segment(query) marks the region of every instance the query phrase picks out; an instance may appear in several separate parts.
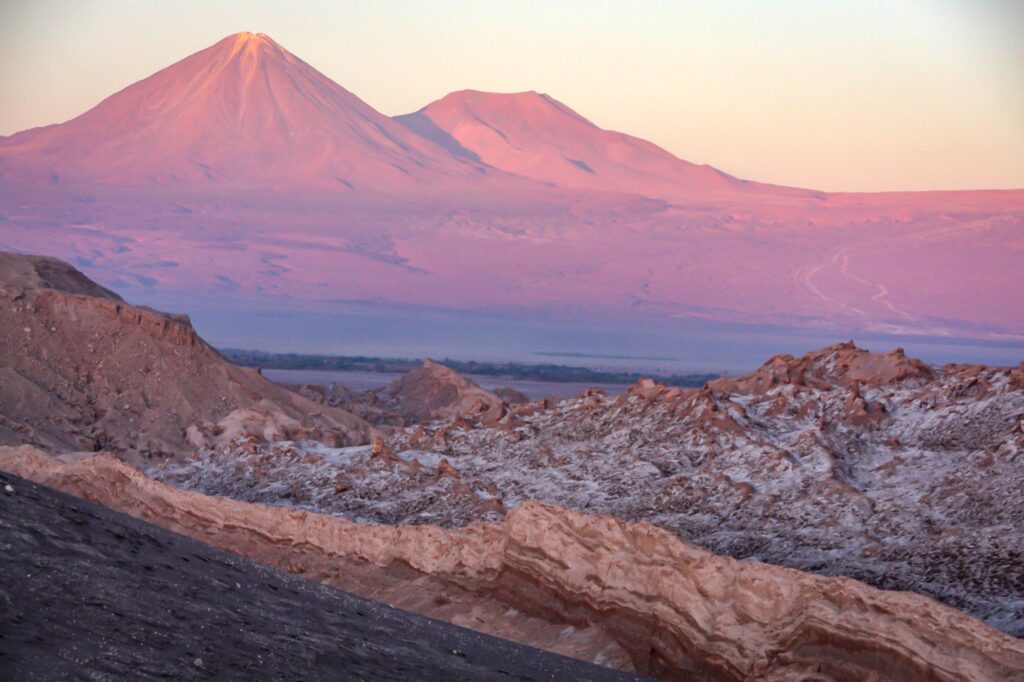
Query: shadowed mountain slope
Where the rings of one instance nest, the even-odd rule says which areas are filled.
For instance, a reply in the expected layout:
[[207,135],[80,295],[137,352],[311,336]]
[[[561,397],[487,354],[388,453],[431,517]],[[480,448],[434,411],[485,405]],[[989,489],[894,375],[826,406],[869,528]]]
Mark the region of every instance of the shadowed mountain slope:
[[255,371],[230,364],[196,334],[186,317],[129,305],[115,294],[95,284],[71,266],[55,259],[0,253],[0,443],[32,443],[54,450],[108,450],[140,456],[180,453],[203,444],[247,433],[262,438],[316,436],[338,444],[367,442],[374,432],[364,421],[340,409],[320,405],[264,379]]

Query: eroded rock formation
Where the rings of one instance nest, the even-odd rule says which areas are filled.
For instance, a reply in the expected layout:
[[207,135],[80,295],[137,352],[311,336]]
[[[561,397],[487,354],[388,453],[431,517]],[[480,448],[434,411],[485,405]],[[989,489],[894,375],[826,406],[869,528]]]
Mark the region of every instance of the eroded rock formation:
[[[303,444],[262,445],[246,452],[230,447],[149,471],[172,485],[259,502],[278,503],[385,523],[431,523],[455,528],[477,520],[501,520],[506,509],[523,500],[539,500],[578,510],[652,522],[719,554],[774,563],[816,573],[854,577],[877,587],[914,591],[936,598],[1018,636],[1024,629],[1024,368],[967,366],[929,367],[897,351],[878,354],[841,343],[797,358],[778,356],[750,376],[715,380],[702,389],[684,390],[642,380],[618,398],[591,391],[569,401],[519,406],[493,428],[470,420],[440,420],[391,434],[385,443],[400,463],[386,468],[371,460],[368,449],[335,450]],[[435,474],[442,459],[461,474],[458,480]]]
[[511,510],[501,523],[478,523],[451,531],[432,526],[364,526],[340,518],[207,496],[166,487],[112,457],[101,454],[64,464],[31,447],[0,449],[0,468],[100,503],[195,538],[317,580],[416,611],[545,648],[670,679],[792,679],[999,680],[1024,679],[1024,644],[966,615],[915,594],[879,591],[849,579],[820,577],[778,567],[715,556],[649,524],[573,512],[550,505],[527,502]]
[[0,253],[0,443],[30,443],[57,450],[94,451],[102,449],[135,456],[174,454],[251,435],[264,439],[314,438],[339,445],[367,442],[373,432],[368,423],[340,409],[318,405],[261,377],[257,372],[231,365],[197,335],[186,316],[171,315],[127,304],[117,295],[101,287],[64,262],[49,258]]

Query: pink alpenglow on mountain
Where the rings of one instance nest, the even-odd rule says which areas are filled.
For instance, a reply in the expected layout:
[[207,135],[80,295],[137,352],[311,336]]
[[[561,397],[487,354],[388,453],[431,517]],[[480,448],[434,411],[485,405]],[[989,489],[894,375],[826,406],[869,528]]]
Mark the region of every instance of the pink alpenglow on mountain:
[[63,124],[29,130],[10,137],[0,145],[5,178],[23,178],[21,165],[48,176],[86,182],[138,185],[177,183],[221,183],[244,187],[259,185],[293,188],[312,186],[319,188],[393,190],[475,178],[481,171],[456,157],[442,153],[433,145],[380,113],[261,33],[237,33],[115,94],[82,115]]
[[811,192],[764,185],[740,180],[709,166],[689,163],[651,143],[622,133],[601,129],[570,108],[546,94],[531,92],[504,94],[467,90],[452,93],[412,114],[396,117],[398,121],[456,152],[500,169],[557,186],[632,193],[669,199],[696,199],[739,193],[776,193],[784,195],[813,196]]
[[[183,305],[201,321],[201,305],[333,315],[340,305],[363,305],[406,321],[411,311],[447,311],[464,316],[514,310],[523,319],[564,319],[566,311],[617,327],[626,315],[661,328],[694,320],[840,333],[911,334],[1024,342],[1024,190],[855,194],[834,194],[755,183],[680,159],[647,141],[599,128],[554,98],[539,94],[453,93],[410,115],[388,118],[262,34],[240,32],[116,93],[76,119],[0,138],[0,249],[60,256],[137,303]],[[270,334],[286,334],[284,327],[261,325]]]

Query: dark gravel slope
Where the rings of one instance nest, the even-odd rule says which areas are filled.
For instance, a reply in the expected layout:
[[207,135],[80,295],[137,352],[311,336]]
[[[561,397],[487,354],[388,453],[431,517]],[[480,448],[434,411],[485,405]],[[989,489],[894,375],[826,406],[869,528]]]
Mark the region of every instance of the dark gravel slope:
[[111,679],[239,679],[608,680],[633,679],[628,675],[491,637],[375,603],[283,573],[85,501],[0,472],[0,680]]

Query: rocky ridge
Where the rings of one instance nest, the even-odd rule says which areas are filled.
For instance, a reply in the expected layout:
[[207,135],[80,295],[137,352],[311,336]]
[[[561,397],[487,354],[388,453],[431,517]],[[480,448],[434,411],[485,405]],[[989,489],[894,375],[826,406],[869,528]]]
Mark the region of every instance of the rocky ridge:
[[[478,523],[453,531],[430,526],[393,527],[356,524],[341,518],[204,496],[167,487],[109,456],[99,455],[64,464],[30,447],[0,449],[0,467],[221,547],[357,593],[359,576],[374,574],[371,584],[404,607],[441,617],[452,593],[473,595],[472,604],[502,604],[511,609],[500,621],[503,636],[537,637],[536,630],[515,631],[523,615],[557,624],[578,648],[573,653],[595,660],[610,649],[628,655],[618,664],[670,679],[782,679],[807,678],[842,680],[881,679],[975,680],[1024,679],[1024,644],[954,610],[913,594],[878,591],[850,579],[815,577],[788,569],[712,555],[655,526],[576,512],[538,503],[525,503],[509,511],[503,523]],[[361,568],[351,577],[348,568],[354,565]],[[480,618],[477,629],[489,629]]]

